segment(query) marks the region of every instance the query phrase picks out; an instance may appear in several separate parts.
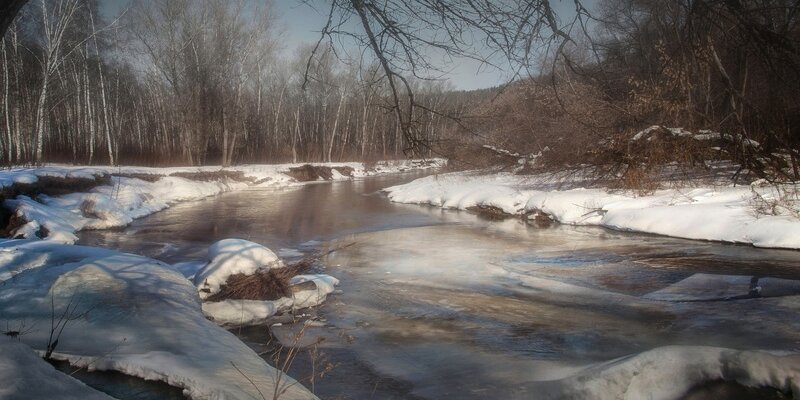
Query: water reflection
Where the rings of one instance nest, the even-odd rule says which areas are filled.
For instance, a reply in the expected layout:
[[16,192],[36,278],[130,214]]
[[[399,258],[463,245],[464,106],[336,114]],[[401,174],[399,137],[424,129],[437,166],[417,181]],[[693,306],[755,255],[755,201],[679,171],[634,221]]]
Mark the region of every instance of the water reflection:
[[[320,267],[341,280],[343,293],[331,297],[318,313],[327,320],[326,335],[352,337],[352,344],[331,341],[323,347],[337,367],[314,386],[321,398],[535,398],[535,381],[564,377],[589,362],[603,361],[669,344],[701,344],[746,349],[797,350],[800,346],[800,300],[795,296],[731,301],[685,303],[647,300],[644,295],[668,287],[698,273],[768,276],[800,280],[800,252],[769,250],[616,232],[596,228],[559,226],[548,229],[535,229],[516,219],[488,221],[468,213],[421,206],[392,204],[375,191],[416,178],[413,174],[330,184],[315,184],[287,189],[242,191],[181,205],[138,221],[121,232],[82,232],[81,243],[123,249],[171,262],[204,257],[207,245],[222,238],[239,237],[262,243],[285,254],[351,245],[328,256]],[[236,332],[257,350],[267,339],[264,327]],[[314,365],[302,356],[293,364],[292,376],[307,376]]]

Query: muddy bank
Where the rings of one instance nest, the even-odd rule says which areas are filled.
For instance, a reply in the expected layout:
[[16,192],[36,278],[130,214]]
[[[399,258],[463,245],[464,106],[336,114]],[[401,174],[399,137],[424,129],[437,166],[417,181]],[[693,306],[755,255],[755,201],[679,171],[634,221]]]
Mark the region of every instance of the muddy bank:
[[299,167],[295,167],[289,168],[288,175],[299,182],[306,182],[320,180],[333,180],[333,170],[344,176],[349,177],[353,176],[354,169],[348,166],[334,167],[306,164]]

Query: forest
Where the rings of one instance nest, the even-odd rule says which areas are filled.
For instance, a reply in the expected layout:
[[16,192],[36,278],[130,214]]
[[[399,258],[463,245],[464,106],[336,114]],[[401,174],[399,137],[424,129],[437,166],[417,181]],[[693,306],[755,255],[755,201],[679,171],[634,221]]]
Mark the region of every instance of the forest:
[[304,400],[335,399],[585,400],[800,399],[800,0],[0,0],[0,399],[199,399]]
[[[299,48],[291,59],[278,59],[271,10],[268,3],[244,1],[139,1],[113,20],[101,18],[99,2],[78,0],[36,1],[29,2],[2,39],[2,161],[8,165],[50,162],[93,164],[199,165],[253,162],[366,160],[404,157],[405,145],[395,120],[383,101],[387,88],[375,64],[367,59],[340,59],[329,45],[318,49],[314,58],[309,58],[312,48]],[[419,101],[434,110],[458,95],[450,92],[446,82],[414,81]],[[428,140],[435,141],[447,118],[434,112],[420,111],[414,116]]]
[[[159,0],[130,2],[117,16],[103,16],[101,2],[85,0],[34,0],[26,3],[2,40],[2,164],[10,165],[52,162],[87,164],[199,165],[280,162],[364,160],[441,155],[469,166],[510,162],[486,149],[511,148],[532,158],[544,150],[539,166],[564,169],[576,164],[597,166],[598,174],[634,181],[666,162],[695,167],[703,160],[733,159],[750,176],[781,180],[798,179],[799,105],[795,95],[799,86],[797,1],[785,0],[722,1],[718,0],[625,0],[577,1],[573,9],[546,0],[475,3],[454,1],[432,3],[412,0],[376,2],[331,0],[305,3],[329,15],[327,24],[319,27],[320,41],[282,52],[274,7],[267,1]],[[452,62],[471,58],[490,66],[505,65],[510,79],[496,88],[461,92],[445,77],[431,78],[449,67],[430,61],[432,54],[443,54]],[[646,128],[660,140],[631,144],[629,139]],[[688,140],[711,134],[712,141]]]

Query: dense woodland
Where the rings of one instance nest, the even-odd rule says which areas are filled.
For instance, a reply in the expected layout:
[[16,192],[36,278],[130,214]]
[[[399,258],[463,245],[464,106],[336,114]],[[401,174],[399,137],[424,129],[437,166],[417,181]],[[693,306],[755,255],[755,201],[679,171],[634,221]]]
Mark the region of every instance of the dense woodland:
[[[138,0],[119,17],[103,17],[97,0],[29,0],[2,40],[2,121],[0,148],[4,165],[46,162],[150,164],[228,164],[252,162],[364,160],[441,154],[469,165],[516,163],[516,158],[495,154],[484,145],[539,156],[538,166],[563,168],[578,165],[596,165],[600,174],[632,179],[665,162],[704,168],[709,159],[731,159],[754,177],[797,180],[800,137],[800,53],[799,2],[794,0],[623,0],[575,1],[575,12],[558,15],[548,0],[485,2],[402,0],[381,1],[337,0],[308,2],[331,13],[318,41],[290,53],[280,52],[275,17],[269,2],[253,0]],[[454,91],[446,81],[425,78],[442,66],[427,63],[431,52],[507,65],[513,79],[503,87],[471,92]],[[664,130],[652,140],[632,143],[634,134],[653,125],[715,135],[719,140],[702,142]]]
[[[312,47],[297,49],[292,58],[278,57],[273,17],[268,3],[252,1],[183,1],[165,0],[136,2],[116,20],[102,19],[99,1],[73,0],[36,0],[28,3],[2,39],[2,159],[5,164],[64,162],[92,164],[224,164],[251,162],[366,160],[403,157],[407,147],[385,100],[387,88],[380,72],[370,60],[340,58],[329,45],[321,45],[310,60]],[[419,101],[436,111],[458,94],[449,92],[445,82],[420,80],[413,83]],[[436,113],[421,110],[414,116],[427,140],[434,141],[448,119]]]

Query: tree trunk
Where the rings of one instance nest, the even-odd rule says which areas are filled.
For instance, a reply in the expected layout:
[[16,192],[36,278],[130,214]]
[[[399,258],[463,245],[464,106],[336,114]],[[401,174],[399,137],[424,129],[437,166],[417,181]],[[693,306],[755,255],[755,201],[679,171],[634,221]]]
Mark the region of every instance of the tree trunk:
[[333,150],[335,138],[337,133],[338,125],[339,123],[341,110],[345,95],[345,91],[342,90],[337,108],[337,110],[333,127],[327,150],[326,159],[327,162],[331,162],[331,155]]

